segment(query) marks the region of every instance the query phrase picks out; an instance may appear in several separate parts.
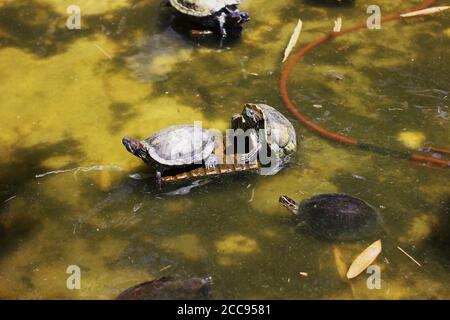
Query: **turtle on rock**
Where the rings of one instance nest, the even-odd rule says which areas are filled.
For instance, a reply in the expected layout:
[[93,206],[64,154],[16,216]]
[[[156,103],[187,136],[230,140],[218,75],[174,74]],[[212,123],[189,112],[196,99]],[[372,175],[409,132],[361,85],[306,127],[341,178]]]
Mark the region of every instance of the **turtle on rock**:
[[297,141],[295,129],[290,121],[276,109],[266,104],[261,104],[247,103],[242,113],[233,115],[232,120],[232,127],[234,130],[241,129],[245,131],[252,130],[257,134],[250,134],[250,139],[257,142],[250,152],[244,155],[242,161],[247,162],[251,162],[255,159],[265,144],[268,149],[268,155],[269,159],[262,161],[260,153],[260,159],[261,165],[270,165],[270,171],[266,174],[274,174],[279,172],[290,160],[291,155],[297,151]]
[[168,168],[179,168],[188,167],[194,165],[203,165],[208,169],[217,167],[218,160],[214,152],[216,144],[214,135],[209,130],[193,125],[179,125],[172,126],[157,132],[145,140],[141,141],[128,137],[123,137],[122,142],[128,151],[148,164],[156,168],[156,174],[159,185],[161,186],[162,176],[163,172]]
[[381,218],[376,210],[371,206],[362,200],[345,194],[320,194],[299,203],[286,196],[281,196],[279,202],[296,215],[300,226],[305,227],[313,234],[320,238],[333,241],[336,240],[340,241],[355,240],[370,238],[378,234],[381,230]]
[[240,12],[237,7],[240,3],[240,0],[163,0],[162,5],[171,6],[181,13],[188,17],[192,20],[203,26],[216,28],[220,31],[221,37],[221,46],[223,42],[223,39],[227,37],[227,32],[225,28],[239,26],[250,19],[248,13]]
[[180,279],[169,277],[164,277],[156,280],[143,283],[128,289],[121,293],[117,298],[117,300],[204,300],[208,298],[210,286],[212,282],[212,277]]

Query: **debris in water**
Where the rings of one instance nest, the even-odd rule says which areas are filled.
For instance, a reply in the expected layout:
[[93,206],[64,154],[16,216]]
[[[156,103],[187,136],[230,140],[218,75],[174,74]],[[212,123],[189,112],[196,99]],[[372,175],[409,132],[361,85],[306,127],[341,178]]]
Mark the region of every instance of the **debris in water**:
[[339,33],[341,31],[342,25],[342,19],[340,16],[339,19],[338,17],[336,21],[335,19],[335,25],[333,31],[337,33]]
[[5,200],[3,203],[6,203],[12,200],[18,196],[16,195],[13,196]]
[[420,267],[422,267],[422,265],[410,255],[400,247],[398,245],[397,248],[399,250],[409,258],[416,264]]
[[378,240],[372,244],[366,249],[354,260],[349,269],[347,273],[347,278],[352,279],[356,277],[366,270],[375,260],[382,251],[382,245],[381,240]]
[[162,272],[168,269],[172,268],[172,265],[168,265],[164,267],[159,270],[161,272]]
[[153,177],[153,175],[147,174],[137,173],[133,173],[135,174],[130,174],[128,177],[134,180],[142,180],[147,179],[151,177]]
[[250,203],[253,202],[255,193],[255,188],[252,189],[251,197],[248,202]]
[[404,18],[406,17],[410,17],[419,16],[428,15],[444,11],[450,8],[450,6],[442,6],[438,7],[433,7],[421,10],[410,12],[403,14],[399,15]]
[[101,171],[107,170],[118,171],[122,171],[124,170],[120,167],[115,165],[96,165],[98,166],[86,167],[80,167],[71,169],[61,170],[57,170],[35,175],[35,178],[42,178],[49,175],[53,175],[58,174],[72,172],[76,174],[79,172]]
[[337,81],[341,81],[344,80],[345,76],[339,73],[334,70],[329,70],[327,73],[327,77],[329,77],[329,78]]
[[103,48],[96,44],[94,44],[97,49],[102,53],[109,59],[111,60],[113,59],[111,55],[104,50]]
[[135,213],[141,209],[143,204],[141,203],[136,204],[133,208],[133,212]]
[[285,50],[284,57],[282,62],[284,63],[287,59],[295,46],[301,33],[302,26],[302,22],[301,19],[299,19],[296,27],[291,37],[287,47]]
[[308,277],[308,273],[304,272],[299,272],[299,275],[304,277]]

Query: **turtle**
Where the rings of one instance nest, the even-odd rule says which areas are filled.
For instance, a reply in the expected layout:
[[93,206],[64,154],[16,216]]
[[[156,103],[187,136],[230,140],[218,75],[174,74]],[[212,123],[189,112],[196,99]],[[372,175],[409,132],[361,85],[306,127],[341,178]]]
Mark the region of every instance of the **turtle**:
[[273,168],[271,174],[277,173],[285,163],[289,162],[290,156],[297,151],[297,141],[295,129],[290,121],[276,109],[266,104],[247,103],[244,107],[243,113],[232,115],[232,127],[234,130],[239,129],[248,130],[255,129],[259,135],[259,141],[254,149],[243,156],[242,162],[252,162],[262,147],[265,142],[270,150],[271,157],[275,157],[276,165],[270,164]]
[[219,29],[221,36],[221,46],[223,42],[223,39],[227,37],[226,25],[231,27],[240,25],[246,22],[250,19],[249,14],[245,12],[240,12],[237,7],[241,1],[239,0],[164,0],[162,4],[167,6],[171,6],[181,13],[191,18],[200,24],[208,27],[215,26]]
[[126,290],[119,295],[115,300],[204,300],[208,298],[210,286],[212,283],[212,277],[196,278],[189,278],[185,279],[169,277],[163,277],[158,279],[140,284]]
[[208,170],[217,166],[218,160],[214,153],[215,147],[215,138],[211,131],[194,125],[175,125],[159,131],[141,142],[127,136],[122,139],[123,144],[130,153],[140,158],[146,163],[156,168],[156,175],[158,183],[161,187],[162,175],[164,170],[171,167],[185,167],[203,163]]
[[281,196],[279,202],[296,215],[300,226],[305,226],[313,235],[326,240],[337,241],[347,241],[365,239],[380,234],[382,221],[378,212],[371,206],[362,200],[346,194],[320,194],[298,203],[287,196]]

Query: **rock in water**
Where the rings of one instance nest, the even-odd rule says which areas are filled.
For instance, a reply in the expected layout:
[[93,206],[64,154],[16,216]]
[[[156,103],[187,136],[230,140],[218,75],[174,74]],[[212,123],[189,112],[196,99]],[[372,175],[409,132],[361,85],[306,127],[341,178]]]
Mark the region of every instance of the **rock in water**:
[[152,281],[143,283],[128,289],[122,293],[117,298],[117,300],[203,300],[208,298],[210,284],[212,283],[212,279],[210,277],[202,278],[176,279],[169,277],[164,277]]

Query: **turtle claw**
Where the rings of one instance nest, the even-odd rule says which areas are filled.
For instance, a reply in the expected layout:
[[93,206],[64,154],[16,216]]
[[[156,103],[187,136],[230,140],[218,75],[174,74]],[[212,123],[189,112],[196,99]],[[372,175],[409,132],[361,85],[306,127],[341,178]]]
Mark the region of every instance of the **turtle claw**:
[[262,147],[261,144],[258,144],[253,150],[248,153],[244,154],[241,154],[239,157],[240,163],[249,163],[253,162],[257,160],[258,153]]
[[213,169],[217,167],[218,163],[218,160],[216,156],[214,155],[210,155],[205,161],[205,166],[207,170]]
[[224,14],[223,12],[221,15],[217,17],[217,19],[219,30],[221,35],[220,44],[220,48],[223,48],[224,41],[227,36],[227,32],[225,28],[226,16],[225,12]]

